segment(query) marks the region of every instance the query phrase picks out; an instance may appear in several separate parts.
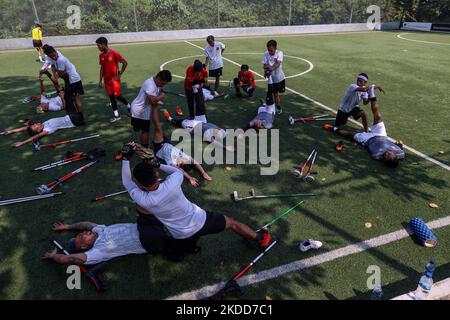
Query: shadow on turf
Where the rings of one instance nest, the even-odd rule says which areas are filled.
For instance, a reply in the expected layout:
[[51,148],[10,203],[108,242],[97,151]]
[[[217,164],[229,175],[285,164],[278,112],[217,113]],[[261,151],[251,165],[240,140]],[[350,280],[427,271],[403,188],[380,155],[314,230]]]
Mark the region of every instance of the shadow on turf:
[[[245,266],[257,253],[254,243],[244,242],[229,232],[200,239],[202,254],[189,256],[183,264],[177,266],[158,257],[130,256],[109,262],[107,275],[110,279],[111,291],[98,295],[86,281],[82,291],[70,291],[65,288],[66,275],[64,267],[40,261],[40,255],[51,247],[45,243],[36,241],[46,235],[52,235],[51,224],[61,219],[69,222],[87,220],[103,224],[135,222],[134,205],[129,201],[113,201],[95,205],[87,202],[94,197],[93,190],[99,193],[122,191],[120,180],[120,165],[111,160],[112,155],[132,136],[127,118],[114,127],[108,123],[109,111],[105,106],[108,102],[103,91],[92,84],[85,84],[86,95],[82,97],[88,124],[84,129],[69,130],[48,139],[52,141],[98,133],[106,135],[94,145],[107,149],[109,158],[106,164],[95,169],[95,173],[87,172],[84,178],[72,181],[63,187],[69,194],[52,202],[35,203],[1,209],[1,213],[8,218],[8,227],[0,235],[0,242],[7,244],[2,248],[4,257],[12,257],[20,249],[16,262],[19,268],[23,268],[28,282],[22,298],[35,299],[65,298],[70,299],[120,298],[125,299],[161,299],[182,292],[225,280]],[[296,110],[295,115],[314,115],[323,113],[307,101],[292,95],[286,95],[283,99],[285,105],[290,105],[281,116],[277,116],[276,127],[280,129],[280,159],[283,163],[280,172],[276,177],[259,177],[259,167],[245,166],[245,174],[232,173],[230,178],[236,188],[252,187],[262,193],[288,193],[297,187],[290,173],[293,164],[299,164],[314,147],[319,150],[318,166],[336,173],[345,172],[348,177],[322,184],[319,191],[316,184],[298,186],[305,192],[313,191],[332,198],[341,196],[337,191],[328,191],[336,186],[350,182],[356,186],[346,188],[343,192],[351,193],[363,189],[369,194],[375,183],[358,183],[370,178],[400,198],[408,200],[417,197],[432,199],[433,195],[419,190],[414,186],[420,184],[443,188],[447,187],[445,180],[431,178],[409,164],[416,158],[408,154],[408,158],[398,170],[392,170],[371,159],[362,147],[348,147],[345,152],[338,154],[333,149],[340,138],[322,130],[318,124],[306,124],[290,128],[287,121],[288,109]],[[231,203],[229,195],[233,190],[222,190],[219,198],[216,190],[212,190],[204,183],[198,190],[184,185],[187,197],[207,210],[228,214],[256,229],[289,206],[287,201]],[[10,196],[33,194],[37,183],[50,179],[54,173],[27,181],[16,177],[29,177],[30,168],[48,161],[49,156],[56,161],[68,148],[35,154],[27,149],[11,153],[11,138],[0,143],[1,152],[10,156],[0,159],[1,166],[8,169],[11,176],[6,193]],[[258,104],[248,100],[232,98],[225,103],[219,100],[208,104],[210,121],[227,128],[238,128],[254,116]],[[3,128],[33,113],[32,107],[20,105],[20,100],[30,93],[28,88],[36,88],[36,82],[24,77],[13,77],[6,79],[14,91],[7,92],[0,114]],[[254,270],[255,272],[292,261],[299,251],[288,244],[281,242],[268,258],[263,259]],[[304,216],[322,226],[326,231],[336,234],[347,242],[353,243],[363,241],[310,210],[302,210]],[[304,286],[319,286],[326,272],[319,266],[295,276],[295,280]],[[384,261],[389,261],[394,268],[409,276],[416,275],[415,271],[397,262],[374,249],[371,254]],[[277,224],[275,237],[281,239],[290,232],[290,221],[280,220]],[[0,277],[4,288],[16,285],[7,270]],[[131,100],[140,88],[126,88],[127,98]],[[280,290],[295,296],[287,284],[279,282]],[[95,143],[78,144],[76,148],[87,148]],[[172,100],[180,104],[180,99],[168,100],[167,107],[173,108]],[[46,119],[57,114],[45,114],[35,118]],[[216,181],[229,175],[219,172]],[[59,239],[68,239],[70,234],[58,236]],[[258,95],[263,96],[263,91],[259,88]],[[352,146],[352,142],[346,142],[346,146]]]

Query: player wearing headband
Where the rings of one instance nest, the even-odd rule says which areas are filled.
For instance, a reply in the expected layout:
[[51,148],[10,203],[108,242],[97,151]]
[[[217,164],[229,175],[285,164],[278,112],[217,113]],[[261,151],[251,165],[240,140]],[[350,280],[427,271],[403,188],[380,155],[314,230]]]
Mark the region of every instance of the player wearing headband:
[[368,93],[369,87],[367,87],[367,83],[369,79],[368,75],[366,73],[362,73],[358,75],[358,76],[355,84],[351,84],[347,90],[339,108],[336,119],[335,126],[339,128],[345,125],[350,117],[353,117],[355,120],[362,119],[362,123],[364,127],[365,132],[368,132],[369,128],[368,123],[368,119],[366,114],[359,106],[360,101],[363,100],[364,105],[366,105],[370,102],[368,98]]

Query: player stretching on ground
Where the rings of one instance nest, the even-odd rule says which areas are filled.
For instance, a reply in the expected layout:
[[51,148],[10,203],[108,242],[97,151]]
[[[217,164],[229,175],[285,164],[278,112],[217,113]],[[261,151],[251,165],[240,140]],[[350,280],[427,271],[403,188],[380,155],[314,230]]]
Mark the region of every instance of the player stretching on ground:
[[238,97],[242,97],[241,89],[250,97],[252,97],[254,92],[256,89],[256,84],[255,80],[254,75],[249,69],[248,65],[245,64],[241,66],[241,69],[238,74],[238,77],[234,79],[234,84],[236,92],[236,96]]
[[[203,88],[209,86],[208,79],[208,74],[201,61],[195,60],[193,65],[189,66],[186,71],[186,75],[184,83],[185,92],[188,104],[189,114],[189,118],[193,119],[201,114],[204,118],[203,121],[207,123],[206,117],[205,100],[203,94]],[[193,108],[195,103],[195,109]]]
[[[47,98],[45,91],[44,81],[42,77],[39,77],[40,89],[40,95],[36,96],[31,96],[24,99],[24,102],[28,103],[33,101],[37,101],[41,104],[35,108],[37,113],[43,113],[49,111],[62,111],[65,107],[65,102],[64,91],[62,90],[58,91],[56,96]],[[55,85],[56,90],[58,90],[58,86]]]
[[[141,214],[154,215],[168,230],[174,239],[171,244],[171,249],[175,251],[181,261],[186,252],[194,248],[199,238],[206,235],[219,233],[225,230],[230,230],[246,239],[255,240],[261,248],[266,248],[271,243],[271,235],[266,231],[256,232],[244,224],[224,215],[207,212],[186,198],[181,187],[184,179],[183,174],[180,170],[171,166],[161,164],[159,168],[150,162],[144,161],[138,164],[133,170],[132,175],[129,160],[133,154],[131,150],[129,154],[124,154],[124,159],[122,165],[122,181],[130,196],[137,205]],[[159,182],[160,170],[168,175],[163,182]],[[133,176],[136,182],[132,181]]]
[[[83,112],[82,107],[80,95],[84,95],[84,90],[80,75],[78,73],[74,65],[64,56],[60,52],[55,50],[52,46],[48,45],[44,45],[43,49],[45,54],[47,55],[46,60],[52,67],[56,71],[56,75],[63,78],[66,82],[65,87],[70,86],[70,91],[73,97],[75,104],[76,108],[79,112]],[[52,80],[57,82],[57,79]]]
[[144,254],[148,253],[153,254],[161,251],[166,248],[166,243],[170,237],[166,235],[162,225],[152,224],[154,225],[132,223],[109,225],[111,226],[100,225],[90,222],[79,222],[70,225],[58,222],[53,225],[52,230],[56,232],[69,231],[83,231],[70,240],[66,250],[68,251],[69,255],[59,254],[56,249],[45,253],[42,258],[53,261],[60,264],[75,265],[93,265],[119,257],[134,254]]
[[33,47],[37,50],[38,54],[38,59],[35,61],[43,63],[44,61],[43,56],[44,58],[44,53],[42,48],[43,46],[43,40],[42,27],[40,24],[36,24],[34,29],[33,27],[32,32],[32,37]]
[[262,99],[261,101],[262,103],[258,108],[257,115],[250,121],[246,125],[242,130],[246,131],[252,128],[256,130],[263,129],[271,129],[273,126],[276,111],[274,102],[271,96],[264,104]]
[[388,167],[396,168],[399,164],[399,161],[405,157],[401,142],[394,143],[389,140],[377,100],[375,94],[375,87],[374,85],[369,88],[369,97],[374,118],[374,123],[371,128],[371,132],[365,132],[361,133],[346,131],[328,124],[324,126],[325,129],[334,131],[336,133],[344,137],[350,138],[354,140],[367,148],[372,158],[383,161]]
[[262,62],[264,69],[264,75],[267,80],[268,78],[268,90],[267,94],[268,98],[273,95],[275,100],[276,108],[278,113],[282,113],[281,100],[279,94],[285,93],[285,80],[286,78],[283,69],[282,65],[284,57],[283,52],[277,49],[277,42],[274,40],[270,40],[267,44],[267,50],[264,55]]
[[[151,119],[155,127],[160,127],[159,104],[164,98],[166,94],[161,90],[166,84],[172,81],[172,76],[169,70],[162,70],[157,75],[146,80],[142,86],[138,95],[131,104],[131,123],[135,132],[140,132],[140,141],[143,146],[147,148],[149,147],[149,134],[151,122]],[[157,142],[163,142],[162,141],[155,141]]]
[[223,74],[223,59],[222,55],[225,50],[225,45],[219,41],[215,41],[215,37],[211,35],[207,37],[207,41],[208,45],[204,48],[204,54],[206,58],[205,63],[205,68],[209,67],[209,77],[215,78],[214,93],[215,96],[219,96],[218,90],[220,85],[220,78]]
[[367,73],[360,73],[357,78],[356,84],[351,84],[347,90],[339,108],[335,122],[335,126],[340,128],[346,124],[348,120],[348,118],[352,116],[355,120],[362,119],[362,122],[365,132],[368,132],[368,118],[365,112],[359,108],[359,104],[362,99],[365,106],[371,101],[369,101],[367,91],[370,89],[366,85],[369,79]]
[[[117,100],[123,103],[128,109],[129,115],[131,107],[126,99],[121,94],[121,77],[124,73],[127,67],[128,63],[117,51],[113,50],[108,47],[108,41],[105,37],[101,37],[96,40],[97,47],[102,52],[99,56],[100,72],[100,79],[98,84],[98,88],[102,88],[102,82],[104,82],[106,91],[110,99],[110,105],[113,111],[113,118],[111,118],[110,122],[115,122],[121,119],[118,111]],[[123,64],[119,72],[119,63]]]

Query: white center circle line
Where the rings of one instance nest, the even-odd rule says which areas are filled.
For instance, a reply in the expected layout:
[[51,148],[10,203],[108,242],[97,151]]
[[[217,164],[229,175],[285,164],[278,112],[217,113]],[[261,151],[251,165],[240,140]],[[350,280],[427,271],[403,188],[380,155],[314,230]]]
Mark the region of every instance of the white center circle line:
[[[306,71],[286,77],[286,79],[290,79],[302,76],[306,74],[311,72],[314,68],[314,64],[310,61],[306,59],[300,57],[289,55],[284,55],[285,57],[303,61],[307,63],[309,67]],[[204,57],[204,55],[194,55],[190,56],[187,56],[174,59],[165,62],[160,66],[160,70],[164,70],[167,65],[174,62],[186,59],[191,59],[200,57]],[[227,53],[227,55],[264,55],[261,53]],[[179,75],[173,74],[172,75],[173,77],[181,79],[185,78]],[[263,79],[259,79],[261,80],[254,80],[257,82],[264,82],[267,80]],[[222,80],[225,82],[231,81],[229,80]]]

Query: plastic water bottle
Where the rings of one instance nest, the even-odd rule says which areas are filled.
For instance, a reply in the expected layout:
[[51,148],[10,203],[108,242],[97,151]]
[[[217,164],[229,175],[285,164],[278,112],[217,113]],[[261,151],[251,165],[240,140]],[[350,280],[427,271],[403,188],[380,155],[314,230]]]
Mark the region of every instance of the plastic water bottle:
[[419,282],[419,284],[415,292],[414,293],[414,299],[417,300],[428,300],[429,295],[431,291],[433,284],[433,278],[432,280],[434,269],[435,271],[435,262],[432,260],[427,264],[425,273],[421,278]]
[[374,289],[371,295],[371,300],[382,300],[384,295],[381,284],[377,284]]

